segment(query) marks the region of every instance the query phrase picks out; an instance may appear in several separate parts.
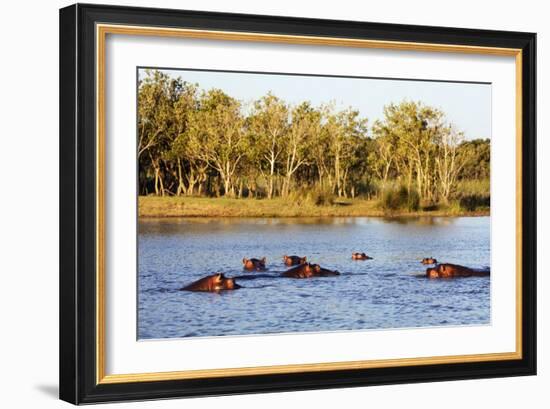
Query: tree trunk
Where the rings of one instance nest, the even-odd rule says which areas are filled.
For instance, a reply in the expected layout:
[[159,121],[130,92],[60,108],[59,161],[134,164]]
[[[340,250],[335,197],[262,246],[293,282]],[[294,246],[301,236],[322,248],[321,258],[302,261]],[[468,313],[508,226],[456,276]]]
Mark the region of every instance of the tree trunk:
[[160,192],[160,196],[164,196],[164,187],[162,178],[160,172],[160,167],[156,166],[155,167],[155,193],[158,197]]
[[195,186],[198,180],[198,178],[195,171],[193,166],[191,164],[189,171],[186,176],[188,183],[187,191],[187,195],[192,196],[194,193]]
[[224,190],[224,196],[231,197],[233,196],[232,191],[231,181],[229,177],[221,177],[223,178]]
[[178,181],[177,196],[181,196],[180,195],[185,193],[185,186],[183,182],[182,168],[181,164],[181,160],[178,158],[177,164],[178,162],[178,169],[177,167],[178,173]]
[[284,179],[283,182],[283,184],[281,192],[281,196],[285,197],[289,197],[288,196],[290,192],[290,187],[292,176],[292,174],[287,174]]
[[275,165],[274,161],[271,161],[270,166],[269,186],[268,189],[268,199],[272,199],[273,195],[274,174],[274,165]]

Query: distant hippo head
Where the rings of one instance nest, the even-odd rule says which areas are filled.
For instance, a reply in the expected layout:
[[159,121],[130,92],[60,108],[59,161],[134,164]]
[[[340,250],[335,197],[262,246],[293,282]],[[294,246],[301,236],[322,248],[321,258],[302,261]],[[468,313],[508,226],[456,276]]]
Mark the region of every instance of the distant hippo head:
[[285,255],[284,257],[283,255],[283,261],[286,265],[290,266],[304,264],[307,262],[307,256],[301,257],[295,255],[289,256]]
[[243,258],[242,263],[243,261],[243,267],[247,270],[265,270],[266,258],[266,257],[261,258],[263,259],[250,258],[252,259]]
[[354,253],[352,253],[352,259],[355,260],[369,260],[373,258],[369,256],[363,252],[362,253],[356,252]]
[[421,262],[422,264],[427,265],[433,264],[437,264],[437,260],[434,258],[423,258]]

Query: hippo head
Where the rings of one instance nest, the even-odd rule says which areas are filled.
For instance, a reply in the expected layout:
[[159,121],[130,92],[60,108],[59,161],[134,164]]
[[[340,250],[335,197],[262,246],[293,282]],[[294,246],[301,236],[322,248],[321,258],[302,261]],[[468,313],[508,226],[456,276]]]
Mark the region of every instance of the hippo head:
[[216,273],[216,274],[212,276],[211,281],[212,285],[215,290],[219,290],[223,289],[224,281],[227,280],[224,275],[223,273]]
[[318,264],[316,264],[306,263],[306,272],[309,276],[313,276],[321,273],[322,270],[320,265]]
[[308,266],[309,271],[314,272],[312,273],[319,274],[321,272],[321,268],[319,264],[313,264],[309,263]]
[[226,277],[223,273],[218,273],[212,278],[213,286],[214,290],[218,291],[221,290],[231,290],[240,288],[240,286],[235,282],[234,278],[230,278]]
[[231,290],[241,288],[235,281],[234,278],[225,278],[225,280],[223,282],[223,289],[227,290]]
[[437,268],[427,268],[426,273],[426,277],[429,278],[438,278],[439,276],[439,272],[438,274]]

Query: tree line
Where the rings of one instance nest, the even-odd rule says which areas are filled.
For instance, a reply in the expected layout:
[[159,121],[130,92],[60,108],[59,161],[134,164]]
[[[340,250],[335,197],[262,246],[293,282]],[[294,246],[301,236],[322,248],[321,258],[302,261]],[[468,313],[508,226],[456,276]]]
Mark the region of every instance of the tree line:
[[385,187],[398,185],[416,193],[424,203],[447,202],[454,196],[461,181],[489,179],[490,145],[489,140],[466,141],[463,133],[447,120],[443,111],[420,102],[406,101],[385,105],[383,118],[370,125],[354,108],[338,109],[330,102],[317,107],[306,101],[293,106],[270,93],[249,104],[237,100],[220,89],[200,90],[199,86],[151,69],[138,82],[138,134],[139,194],[144,195],[185,195],[268,198],[285,197],[310,188],[343,198],[362,196],[368,198],[377,197]]

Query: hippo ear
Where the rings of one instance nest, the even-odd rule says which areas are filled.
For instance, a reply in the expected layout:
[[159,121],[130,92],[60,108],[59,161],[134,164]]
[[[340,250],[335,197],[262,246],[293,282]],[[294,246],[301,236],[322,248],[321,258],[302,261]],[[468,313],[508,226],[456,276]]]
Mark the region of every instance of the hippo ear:
[[264,263],[266,262],[266,257],[265,256],[260,260]]
[[243,264],[246,264],[248,260],[245,258],[242,259]]
[[308,261],[307,260],[307,256],[304,256],[303,259],[304,262]]

